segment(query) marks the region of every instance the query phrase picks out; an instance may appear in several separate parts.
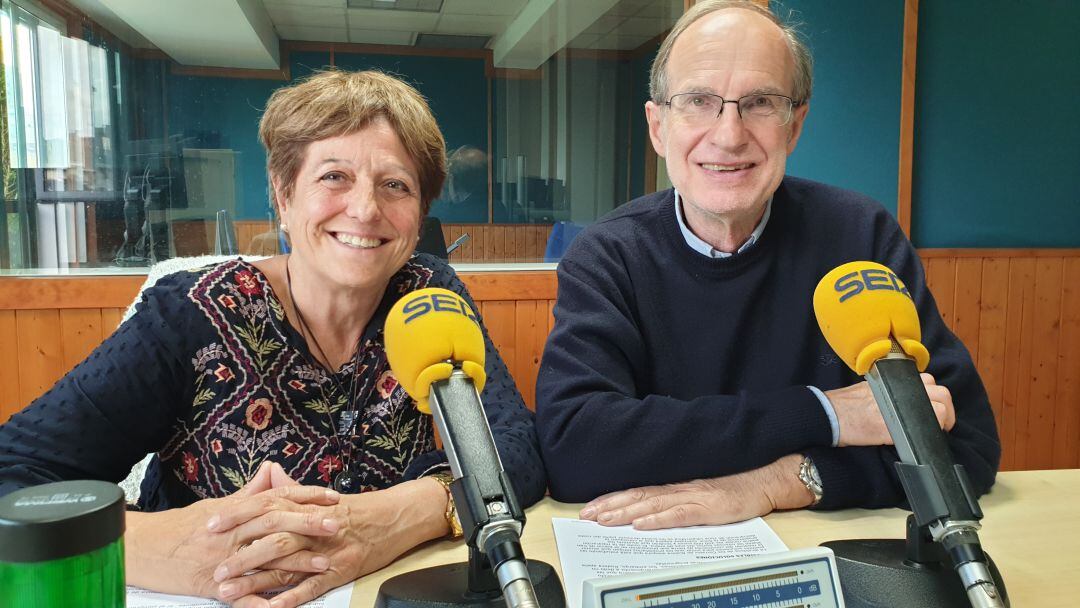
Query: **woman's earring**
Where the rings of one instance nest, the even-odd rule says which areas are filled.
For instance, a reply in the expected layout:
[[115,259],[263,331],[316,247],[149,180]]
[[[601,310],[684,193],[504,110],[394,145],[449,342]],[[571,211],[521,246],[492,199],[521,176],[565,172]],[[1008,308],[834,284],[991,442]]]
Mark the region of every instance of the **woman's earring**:
[[288,228],[286,224],[287,223],[281,222],[279,225],[281,231],[287,233],[288,233]]

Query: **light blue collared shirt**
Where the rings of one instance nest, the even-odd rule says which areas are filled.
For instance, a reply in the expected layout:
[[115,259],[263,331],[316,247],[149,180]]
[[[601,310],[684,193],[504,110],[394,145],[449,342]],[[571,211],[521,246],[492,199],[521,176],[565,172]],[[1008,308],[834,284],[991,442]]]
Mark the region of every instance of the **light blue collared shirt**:
[[688,245],[696,251],[708,257],[717,259],[730,257],[737,254],[742,253],[754,245],[764,230],[771,213],[772,197],[768,200],[764,214],[758,224],[745,243],[741,245],[735,253],[724,252],[717,249],[694,234],[687,225],[683,214],[681,196],[675,189],[675,208],[679,227]]
[[[737,251],[733,253],[724,252],[717,249],[694,234],[687,225],[683,214],[681,197],[675,189],[675,207],[678,224],[686,242],[689,247],[701,254],[714,259],[726,258],[745,252],[755,244],[762,234],[771,215],[772,196],[767,202],[763,216],[745,243],[739,247]],[[832,446],[837,447],[839,439],[839,423],[833,406],[824,393],[816,387],[812,386],[806,386],[819,400],[829,421],[832,432]]]

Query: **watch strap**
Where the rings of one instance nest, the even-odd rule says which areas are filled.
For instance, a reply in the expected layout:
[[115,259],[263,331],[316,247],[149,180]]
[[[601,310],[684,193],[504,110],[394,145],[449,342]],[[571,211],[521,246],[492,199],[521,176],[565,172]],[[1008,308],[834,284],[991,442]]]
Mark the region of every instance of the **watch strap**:
[[452,474],[448,472],[439,472],[428,476],[440,483],[443,487],[447,494],[447,505],[444,515],[450,530],[449,538],[459,538],[463,536],[463,529],[457,516],[457,510],[453,495],[451,491],[451,484],[453,480]]
[[804,455],[802,462],[801,462],[798,475],[800,480],[806,487],[813,497],[813,500],[810,506],[814,506],[821,502],[823,495],[823,488],[819,471],[811,458]]

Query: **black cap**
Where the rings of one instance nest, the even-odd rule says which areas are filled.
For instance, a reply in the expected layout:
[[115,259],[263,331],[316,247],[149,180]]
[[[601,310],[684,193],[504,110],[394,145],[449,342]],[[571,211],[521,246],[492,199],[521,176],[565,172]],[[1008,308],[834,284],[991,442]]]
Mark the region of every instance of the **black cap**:
[[53,483],[22,489],[0,498],[0,562],[36,562],[52,560],[83,554],[104,547],[122,537],[125,529],[125,505],[123,492],[117,485],[100,481],[85,481],[79,480]]

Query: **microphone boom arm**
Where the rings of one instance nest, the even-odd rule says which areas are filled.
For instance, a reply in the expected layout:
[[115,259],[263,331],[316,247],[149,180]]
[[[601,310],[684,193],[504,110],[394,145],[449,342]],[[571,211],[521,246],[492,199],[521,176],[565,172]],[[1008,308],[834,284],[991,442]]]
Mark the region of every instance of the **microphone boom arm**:
[[494,572],[509,608],[539,607],[520,543],[520,535],[526,519],[497,452],[483,409],[479,407],[455,407],[451,404],[481,403],[473,381],[456,365],[450,378],[432,383],[429,401],[436,426],[444,439],[443,443],[454,479],[450,486],[465,539],[470,548],[469,590],[476,592],[491,591],[490,572]]
[[[928,530],[933,539],[947,551],[962,582],[972,606],[979,608],[1003,608],[1005,604],[990,572],[977,535],[983,515],[964,467],[953,463],[946,441],[914,363],[894,340],[890,353],[872,365],[866,377],[900,458],[896,469],[909,501],[918,528]],[[938,429],[938,432],[913,432],[914,429]]]
[[[393,372],[420,412],[432,415],[453,476],[449,489],[469,552],[468,562],[435,566],[401,574],[382,582],[375,608],[539,608],[541,600],[546,608],[564,608],[566,601],[559,578],[552,565],[537,560],[526,560],[521,545],[521,535],[526,518],[497,449],[480,393],[486,381],[485,363],[487,347],[478,316],[464,296],[439,286],[415,290],[400,299],[388,313],[385,328],[386,354]],[[509,407],[524,407],[519,402]]]

